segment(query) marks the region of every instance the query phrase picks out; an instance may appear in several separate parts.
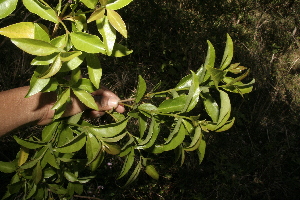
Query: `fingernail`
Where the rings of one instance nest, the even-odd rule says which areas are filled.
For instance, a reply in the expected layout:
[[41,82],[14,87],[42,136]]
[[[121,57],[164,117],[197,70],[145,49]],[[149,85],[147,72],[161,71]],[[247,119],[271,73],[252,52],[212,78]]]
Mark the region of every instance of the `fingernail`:
[[114,108],[118,107],[118,105],[119,99],[112,97],[108,100],[108,102],[107,103],[109,107]]

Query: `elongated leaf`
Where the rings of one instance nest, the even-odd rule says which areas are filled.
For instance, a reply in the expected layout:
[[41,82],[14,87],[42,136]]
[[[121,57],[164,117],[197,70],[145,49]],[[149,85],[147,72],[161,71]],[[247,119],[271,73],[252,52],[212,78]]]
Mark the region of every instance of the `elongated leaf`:
[[185,130],[187,129],[185,129],[183,124],[181,124],[177,133],[168,143],[163,145],[163,150],[166,151],[172,150],[174,149],[182,143],[185,137],[187,131]]
[[108,19],[109,18],[105,16],[101,19],[97,20],[97,27],[99,32],[102,36],[106,51],[108,56],[112,55],[113,50],[114,48],[116,37],[116,31],[113,26],[109,23]]
[[72,89],[77,98],[88,107],[94,110],[98,110],[99,109],[96,103],[94,98],[93,98],[91,94],[84,90],[81,90],[73,88]]
[[0,0],[0,19],[4,18],[11,14],[16,8],[18,0]]
[[188,96],[184,94],[176,98],[172,99],[168,99],[162,102],[157,109],[158,112],[164,113],[175,112],[179,112],[183,110],[185,106]]
[[98,58],[95,54],[89,54],[86,56],[87,64],[87,65],[89,77],[94,86],[95,86],[98,90],[100,86],[100,82],[102,75],[102,68],[100,62]]
[[89,23],[96,20],[102,19],[105,15],[104,16],[105,12],[105,8],[103,7],[99,7],[101,8],[96,9],[91,15],[87,21],[87,23]]
[[43,79],[37,78],[43,73],[46,71],[44,66],[39,66],[41,67],[37,67],[30,81],[30,88],[28,92],[25,97],[27,97],[26,98],[38,93],[39,92],[40,92],[47,86],[50,81],[50,79]]
[[126,56],[132,53],[133,51],[134,50],[130,50],[126,47],[120,44],[116,43],[115,42],[114,46],[111,56],[116,57],[121,57]]
[[219,117],[219,107],[217,103],[210,94],[209,91],[209,89],[204,89],[202,93],[203,98],[204,97],[203,101],[206,111],[213,121],[213,122],[217,122]]
[[122,8],[129,4],[129,3],[133,1],[134,0],[117,0],[112,3],[106,5],[106,8],[110,9],[115,10]]
[[152,117],[152,119],[147,136],[144,141],[139,142],[138,147],[137,145],[137,149],[143,149],[150,148],[155,142],[159,133],[160,129],[159,125],[156,121],[154,117]]
[[35,55],[42,56],[46,56],[59,51],[57,48],[49,43],[42,41],[33,39],[23,38],[16,38],[10,40],[18,47],[24,51],[30,54]]
[[214,131],[218,132],[222,132],[225,131],[229,129],[233,126],[235,119],[234,117],[232,120],[228,121],[222,126],[216,130]]
[[233,43],[231,38],[228,33],[227,36],[227,38],[226,45],[222,60],[220,67],[220,69],[226,69],[227,67],[231,62],[233,55]]
[[107,153],[112,155],[116,155],[120,153],[121,151],[121,149],[119,145],[105,142],[103,144],[103,148],[106,152]]
[[113,143],[114,142],[118,142],[119,141],[127,135],[127,132],[125,132],[121,134],[114,137],[106,138],[102,138],[102,141],[107,142]]
[[64,34],[64,35],[59,36],[55,38],[50,41],[51,44],[58,48],[65,49],[67,51],[71,50],[70,49],[68,46],[70,45],[68,45],[69,41],[69,36],[68,34]]
[[86,56],[86,53],[85,52],[81,52],[83,53],[77,57],[74,58],[69,61],[65,62],[64,61],[60,70],[60,72],[65,72],[73,70],[80,66],[84,60]]
[[152,165],[147,165],[145,169],[145,172],[152,178],[156,180],[160,179],[159,178],[159,175],[154,166]]
[[38,15],[42,18],[46,20],[48,20],[57,24],[58,23],[59,23],[57,14],[56,13],[52,8],[44,5],[39,1],[37,0],[23,0],[23,3],[24,5],[29,11]]
[[100,150],[102,149],[102,145],[94,135],[90,133],[87,134],[86,147],[86,152],[88,161],[87,165],[93,161],[94,161],[94,160],[97,156],[98,155]]
[[214,83],[216,88],[218,88],[220,82],[224,77],[226,73],[227,72],[223,72],[225,71],[218,69],[210,67],[212,66],[207,65],[206,67],[208,75],[209,74],[210,74],[212,79]]
[[37,185],[35,184],[33,184],[31,190],[30,188],[30,192],[27,194],[26,199],[29,199],[36,193],[37,189]]
[[81,32],[73,32],[70,34],[72,43],[76,48],[76,49],[87,52],[88,53],[99,53],[106,54],[105,47],[103,43],[100,39],[99,37],[85,33]]
[[56,152],[67,153],[72,153],[78,151],[85,145],[86,139],[85,135],[83,133],[73,138],[72,140],[65,144],[55,149]]
[[201,164],[203,160],[205,155],[206,143],[203,139],[202,139],[200,143],[200,145],[198,149],[199,164]]
[[95,92],[93,91],[97,90],[93,84],[90,80],[91,79],[81,78],[83,79],[79,79],[76,84],[73,85],[74,88],[78,88],[79,89],[84,90],[90,93]]
[[62,92],[61,95],[59,95],[58,99],[55,103],[51,109],[54,110],[59,108],[64,104],[70,99],[70,90],[71,92],[70,88],[68,88]]
[[73,182],[77,181],[77,176],[76,178],[75,174],[69,171],[64,171],[64,176],[68,181]]
[[127,181],[123,187],[125,187],[132,183],[134,181],[135,181],[139,174],[142,166],[141,164],[141,160],[140,160],[135,169]]
[[206,58],[205,62],[204,67],[209,66],[213,68],[214,68],[215,60],[215,50],[211,42],[209,41],[207,41],[208,45],[207,55]]
[[4,173],[10,173],[14,172],[17,168],[18,167],[14,164],[16,163],[10,162],[6,162],[0,161],[0,171]]
[[182,124],[183,120],[182,118],[179,118],[176,123],[174,128],[168,137],[165,143],[166,144],[167,144],[176,136],[174,135],[179,135],[177,134]]
[[41,159],[42,158],[37,158],[33,160],[31,160],[25,163],[21,166],[19,167],[22,169],[29,169],[35,166],[36,166],[36,165]]
[[58,54],[54,61],[50,66],[48,70],[44,73],[40,75],[40,78],[43,79],[49,78],[53,76],[58,73],[62,65],[62,60],[61,62],[60,54]]
[[93,9],[94,9],[98,1],[99,0],[80,0],[81,2],[85,4],[88,8]]
[[112,123],[107,125],[102,125],[95,127],[85,127],[85,129],[86,131],[91,133],[95,135],[100,141],[102,137],[103,138],[109,138],[114,137],[118,135],[124,130],[127,125],[129,118],[127,118],[121,121],[116,123]]
[[34,170],[33,169],[32,177],[33,181],[36,185],[41,181],[42,177],[42,170],[40,162],[37,162],[37,164]]
[[60,122],[53,122],[51,123],[45,127],[44,128],[42,132],[42,141],[45,142],[49,142],[51,138],[52,138],[56,131]]
[[33,59],[30,64],[33,65],[48,65],[54,62],[54,61],[59,53],[55,53],[45,56],[38,56]]
[[35,39],[47,42],[49,43],[50,42],[50,38],[48,29],[45,25],[37,23],[34,23],[34,28],[35,26],[34,33],[34,39]]
[[61,61],[69,61],[74,58],[77,57],[83,53],[80,51],[71,51],[69,52],[62,52],[60,53],[60,57]]
[[143,115],[139,114],[138,118],[139,126],[140,138],[143,138],[145,130],[147,129],[147,118]]
[[231,109],[231,105],[229,97],[227,93],[221,90],[220,89],[220,94],[221,104],[220,113],[217,124],[218,124],[218,127],[220,127],[224,125],[230,116]]
[[33,141],[27,140],[23,140],[17,137],[18,136],[13,136],[17,143],[29,149],[36,149],[46,145],[47,144],[43,142]]
[[[34,39],[35,27],[34,23],[32,22],[21,22],[19,23],[13,24],[6,27],[0,29],[0,34],[10,38],[27,38]],[[2,5],[0,2],[0,6]],[[7,1],[8,2],[12,0]],[[1,6],[0,8],[1,9]],[[0,12],[1,14],[1,11]]]
[[29,155],[29,149],[25,147],[22,147],[22,145],[19,153],[18,163],[18,167],[19,166],[23,165],[27,160]]
[[135,102],[138,103],[139,103],[139,102],[143,97],[145,93],[146,89],[146,83],[144,79],[143,79],[141,75],[139,75],[139,77],[137,91]]
[[[243,94],[250,93],[252,91],[255,81],[255,79],[252,80],[252,81],[246,84],[245,84],[241,82],[237,82],[233,85],[227,86],[222,86],[224,89],[230,92]],[[234,79],[232,78],[226,77],[226,80],[224,77],[224,80],[227,84],[227,80],[229,79],[228,83]]]
[[126,26],[123,20],[119,14],[115,11],[110,9],[106,9],[107,11],[107,16],[110,23],[118,32],[126,38],[127,38],[127,31]]
[[189,90],[189,94],[188,94],[185,106],[182,110],[182,112],[188,112],[192,110],[196,105],[198,102],[200,93],[199,80],[197,75],[193,72],[192,73],[192,82],[191,86]]
[[197,149],[198,149],[199,146],[202,138],[202,134],[201,129],[198,125],[195,129],[195,133],[189,146],[183,149],[186,151],[193,151]]
[[123,165],[122,169],[118,178],[116,179],[119,179],[123,177],[123,176],[127,174],[133,164],[134,160],[134,149],[132,149],[129,154],[130,155],[127,155],[126,159]]
[[46,151],[44,158],[43,156],[43,161],[48,163],[53,167],[57,169],[58,169],[60,168],[57,162],[57,160],[53,153],[49,148],[47,152]]

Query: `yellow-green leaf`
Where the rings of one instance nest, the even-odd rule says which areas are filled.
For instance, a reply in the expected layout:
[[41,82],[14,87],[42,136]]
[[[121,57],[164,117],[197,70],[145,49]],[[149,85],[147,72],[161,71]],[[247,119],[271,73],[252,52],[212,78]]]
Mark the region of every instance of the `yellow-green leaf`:
[[45,5],[40,2],[41,1],[35,0],[23,0],[23,3],[24,5],[29,11],[38,15],[42,18],[46,20],[48,20],[57,24],[59,21],[58,22],[58,17],[56,13],[52,8]]
[[89,23],[96,20],[102,19],[105,15],[104,16],[105,12],[105,9],[103,7],[99,7],[101,8],[96,9],[91,15],[87,21],[87,23]]
[[131,2],[134,0],[117,0],[112,3],[106,5],[106,8],[109,9],[116,10],[122,8],[126,6]]
[[7,16],[13,12],[16,8],[18,1],[19,0],[0,0],[0,19],[7,17]]
[[89,34],[81,32],[73,32],[70,34],[72,43],[76,48],[76,49],[87,52],[88,53],[99,53],[106,54],[105,47],[103,43],[100,39],[100,38],[94,35]]
[[116,31],[109,22],[107,17],[105,15],[104,18],[100,19],[96,21],[98,30],[100,34],[101,34],[103,38],[103,42],[105,46],[107,54],[109,57],[112,53],[114,48],[116,37]]
[[160,179],[159,178],[159,175],[154,166],[152,165],[147,165],[145,169],[145,172],[152,178],[156,180]]
[[80,101],[88,107],[94,110],[98,110],[99,109],[97,104],[96,104],[95,100],[90,93],[87,92],[87,91],[74,88],[72,88],[72,89],[74,93]]
[[127,38],[127,31],[126,26],[123,20],[119,14],[115,11],[110,9],[107,9],[107,16],[110,23],[118,32],[126,38]]
[[51,78],[49,77],[56,75],[54,74],[58,73],[62,65],[62,60],[61,62],[60,54],[58,54],[56,58],[52,64],[51,64],[49,68],[44,74],[40,75],[40,78],[42,79]]

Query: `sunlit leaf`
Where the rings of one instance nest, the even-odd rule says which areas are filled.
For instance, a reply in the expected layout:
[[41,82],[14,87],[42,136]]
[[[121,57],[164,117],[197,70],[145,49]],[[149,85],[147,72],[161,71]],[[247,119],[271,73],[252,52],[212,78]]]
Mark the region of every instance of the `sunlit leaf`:
[[60,54],[58,54],[54,61],[50,66],[46,72],[40,75],[40,78],[43,79],[49,78],[53,76],[57,73],[58,73],[62,65],[62,60],[61,62]]
[[147,165],[145,169],[145,172],[152,178],[156,180],[160,179],[159,178],[159,175],[154,166],[152,165]]
[[64,72],[71,71],[75,69],[81,65],[79,64],[82,64],[86,56],[86,53],[84,52],[82,52],[82,54],[74,58],[69,61],[65,62],[64,61],[60,70],[60,72]]
[[89,18],[88,17],[87,23],[89,23],[96,20],[102,19],[105,15],[104,16],[105,12],[105,8],[101,7],[99,8],[98,8],[93,12]]
[[21,146],[20,153],[19,151],[18,166],[24,165],[23,164],[27,161],[29,154],[29,149],[25,147]]
[[140,138],[143,138],[144,133],[147,128],[147,118],[143,115],[139,114],[138,118],[139,126]]
[[49,142],[51,138],[52,138],[56,131],[58,126],[61,123],[59,122],[53,122],[51,123],[45,127],[44,128],[42,132],[42,141],[45,142]]
[[[21,22],[19,23],[13,24],[6,27],[0,29],[0,34],[10,38],[27,38],[34,39],[35,27],[34,23],[32,22]],[[0,0],[1,3],[3,0]],[[0,3],[0,5],[1,6],[2,4]],[[9,2],[8,0],[7,2]],[[0,8],[1,10],[1,7]],[[1,14],[1,11],[0,12]]]
[[84,4],[89,8],[92,9],[94,9],[98,1],[99,0],[79,0]]
[[209,92],[209,89],[203,89],[202,95],[204,99],[203,100],[203,104],[204,102],[205,109],[207,113],[211,118],[214,121],[212,122],[217,122],[219,117],[219,107],[217,103],[214,98],[213,98]]
[[103,43],[98,36],[85,33],[81,32],[73,32],[70,34],[72,43],[76,48],[76,49],[87,52],[88,53],[99,53],[106,54],[105,47]]
[[33,59],[30,64],[33,65],[48,65],[54,62],[54,61],[59,53],[55,53],[45,56],[38,56]]
[[132,53],[133,51],[134,50],[129,50],[127,47],[117,43],[115,43],[114,46],[111,56],[116,57],[121,57],[126,56]]
[[122,8],[126,6],[131,2],[134,0],[117,0],[112,3],[107,4],[106,7],[106,8],[110,9],[115,10]]
[[68,88],[65,90],[59,95],[57,100],[51,109],[53,110],[57,109],[67,102],[70,98],[70,90],[71,92],[70,88]]
[[83,53],[80,51],[71,51],[69,52],[62,52],[60,53],[60,57],[61,61],[69,61],[74,58],[77,57]]
[[199,99],[200,92],[199,81],[198,77],[193,71],[192,73],[192,81],[186,101],[185,106],[182,110],[182,112],[188,112],[192,110],[196,105]]
[[73,87],[76,88],[87,91],[87,92],[91,93],[95,91],[96,90],[97,90],[96,88],[90,80],[91,79],[81,78],[83,79],[79,79],[76,84],[73,84]]
[[4,18],[11,14],[16,8],[18,1],[19,0],[0,0],[0,19]]
[[[252,81],[246,84],[245,84],[241,82],[236,82],[235,84],[227,86],[221,86],[226,90],[234,93],[247,94],[245,93],[250,93],[252,91],[255,81],[255,79],[252,80]],[[227,77],[223,79],[226,83],[230,83],[233,79],[234,78]]]
[[138,85],[137,88],[137,92],[135,102],[137,103],[141,102],[140,101],[143,97],[145,93],[146,89],[146,83],[144,79],[143,79],[141,75],[139,75]]
[[200,145],[198,149],[198,153],[197,151],[199,159],[199,164],[201,164],[203,160],[205,155],[206,143],[203,139],[202,139],[200,143]]
[[40,1],[36,0],[23,0],[23,3],[24,5],[29,11],[38,15],[42,18],[46,20],[48,20],[57,24],[59,21],[58,22],[58,17],[56,13],[52,8],[42,4]]
[[222,132],[227,130],[231,128],[233,125],[235,121],[235,118],[231,119],[233,120],[228,121],[222,126],[216,130],[214,131],[218,132]]
[[34,39],[41,40],[41,41],[50,42],[50,39],[49,32],[46,26],[42,24],[36,23],[34,23],[34,28],[35,26],[34,33]]
[[209,41],[207,41],[208,45],[207,55],[205,60],[204,67],[209,66],[213,68],[214,68],[215,60],[215,50],[211,42]]
[[121,151],[121,149],[119,145],[105,142],[103,145],[103,147],[106,152],[107,153],[112,155],[116,155],[120,153]]
[[231,38],[228,33],[227,36],[227,38],[226,45],[222,60],[220,67],[220,69],[226,69],[227,67],[231,62],[233,55],[233,43]]
[[181,117],[177,122],[175,127],[171,134],[169,136],[166,142],[163,146],[163,151],[167,151],[175,149],[176,147],[182,143],[184,139],[186,134],[186,130],[182,122],[183,121],[184,121]]
[[236,64],[231,64],[229,68],[227,70],[232,73],[237,74],[241,73],[243,70],[248,69],[246,67],[238,65],[241,63],[234,63]]
[[27,94],[26,93],[26,97],[29,97],[42,91],[47,85],[50,81],[50,79],[39,79],[40,75],[46,71],[44,66],[39,66],[41,67],[37,67],[30,81],[30,88]]
[[216,88],[218,88],[220,82],[224,77],[226,73],[227,72],[223,72],[225,71],[218,69],[210,67],[212,66],[207,65],[206,67],[208,75],[209,74],[210,74]]
[[157,107],[155,105],[148,103],[144,103],[142,104],[138,107],[139,111],[147,117],[150,118],[153,116],[151,115],[157,113]]
[[107,17],[105,15],[103,18],[96,21],[98,30],[101,35],[102,35],[104,45],[108,56],[112,55],[113,50],[114,48],[116,37],[116,31],[114,27],[110,24]]
[[221,100],[220,113],[217,124],[218,124],[218,127],[220,127],[224,125],[227,121],[230,116],[231,108],[231,106],[230,99],[227,93],[221,90],[220,91],[220,98]]
[[76,178],[75,174],[69,171],[64,171],[64,176],[68,181],[73,182],[77,181],[77,176]]
[[76,97],[84,104],[88,107],[94,110],[98,110],[99,109],[97,104],[96,104],[95,100],[90,93],[87,92],[87,91],[74,88],[72,88],[73,91]]
[[106,9],[107,11],[107,16],[110,23],[118,32],[126,38],[127,38],[127,31],[126,26],[123,20],[119,14],[115,11],[110,9]]
[[100,82],[102,75],[102,68],[98,56],[94,54],[87,54],[86,58],[87,62],[87,65],[89,77],[94,86],[95,86],[98,90],[100,86]]
[[55,52],[56,52],[60,51],[54,46],[49,43],[42,41],[33,39],[23,38],[16,38],[10,40],[18,47],[24,51],[28,53],[33,55],[44,56],[49,55]]
[[200,127],[198,125],[195,129],[195,133],[194,134],[191,142],[189,146],[183,149],[186,151],[193,151],[197,149],[198,149],[199,146],[202,138],[202,132]]

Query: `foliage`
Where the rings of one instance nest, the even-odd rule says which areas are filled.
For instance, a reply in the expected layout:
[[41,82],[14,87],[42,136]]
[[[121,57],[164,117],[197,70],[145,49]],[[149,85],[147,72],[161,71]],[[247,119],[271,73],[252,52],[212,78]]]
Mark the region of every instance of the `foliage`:
[[[147,85],[143,77],[139,75],[135,98],[128,100],[123,100],[119,102],[130,110],[124,115],[112,111],[107,113],[114,119],[114,123],[102,125],[95,125],[85,120],[80,113],[67,119],[61,118],[67,105],[76,97],[89,108],[97,110],[97,105],[91,93],[100,88],[100,80],[102,76],[102,70],[99,57],[104,55],[115,57],[123,57],[133,52],[121,44],[116,43],[117,33],[126,38],[128,37],[125,23],[116,10],[129,4],[132,0],[118,0],[114,1],[104,0],[85,0],[69,2],[59,1],[57,5],[52,6],[43,1],[33,0],[23,0],[23,5],[31,12],[46,20],[44,24],[33,22],[24,22],[16,23],[0,29],[1,34],[11,39],[12,43],[24,51],[36,56],[30,64],[37,66],[30,82],[30,89],[26,97],[42,92],[56,91],[58,99],[52,108],[55,112],[54,121],[43,130],[40,138],[32,137],[25,139],[14,136],[21,149],[13,162],[1,162],[1,171],[7,173],[16,172],[8,186],[8,190],[4,198],[21,192],[23,197],[41,199],[57,195],[61,198],[71,198],[75,193],[81,194],[83,190],[83,184],[93,179],[106,154],[115,155],[126,158],[118,178],[120,179],[132,171],[124,187],[133,182],[138,176],[142,169],[155,180],[159,179],[159,175],[148,154],[160,154],[166,151],[175,150],[176,160],[183,164],[186,152],[193,151],[197,152],[200,164],[203,160],[206,146],[205,135],[208,131],[223,132],[232,127],[235,117],[231,118],[231,102],[227,92],[237,93],[242,95],[252,91],[254,80],[244,85],[242,81],[250,72],[242,73],[246,68],[237,63],[231,64],[233,53],[233,41],[227,34],[226,46],[220,66],[216,67],[216,58],[214,46],[208,40],[208,49],[205,62],[200,68],[181,79],[175,87],[167,90],[157,91],[160,85],[148,92]],[[8,1],[7,11],[0,15],[3,19],[15,9],[16,1]],[[138,123],[138,131],[133,132],[126,127]],[[52,33],[48,30],[47,21],[55,23]],[[88,78],[82,78],[81,74],[87,69]],[[92,35],[92,24],[99,33]],[[61,33],[60,26],[65,30]],[[130,100],[132,104],[125,104]]]

